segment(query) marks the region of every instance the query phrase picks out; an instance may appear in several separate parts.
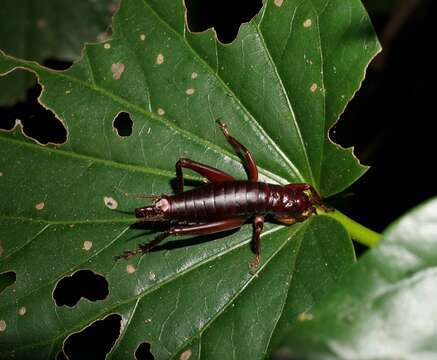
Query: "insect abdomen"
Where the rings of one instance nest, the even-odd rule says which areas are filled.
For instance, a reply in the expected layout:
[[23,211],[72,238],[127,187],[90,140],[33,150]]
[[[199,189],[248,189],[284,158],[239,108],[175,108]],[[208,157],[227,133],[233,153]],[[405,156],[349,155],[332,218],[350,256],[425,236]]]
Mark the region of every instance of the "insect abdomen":
[[262,214],[268,211],[270,195],[270,184],[260,182],[238,181],[232,181],[216,184],[210,183],[177,195],[167,197],[170,204],[166,217],[170,219],[193,222],[205,222],[229,218],[235,216],[247,216],[255,214]]

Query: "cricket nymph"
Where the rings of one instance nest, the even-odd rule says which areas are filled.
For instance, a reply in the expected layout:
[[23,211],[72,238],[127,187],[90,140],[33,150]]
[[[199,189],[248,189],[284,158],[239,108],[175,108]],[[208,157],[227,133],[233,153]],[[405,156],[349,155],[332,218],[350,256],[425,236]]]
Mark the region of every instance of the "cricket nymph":
[[[218,169],[184,158],[176,162],[176,172],[178,191],[176,195],[164,195],[155,197],[153,204],[135,209],[135,214],[140,223],[148,222],[165,221],[170,222],[171,227],[157,236],[154,240],[146,244],[141,244],[136,250],[126,251],[116,258],[128,258],[137,254],[142,254],[147,252],[168,236],[173,235],[203,235],[227,231],[241,227],[246,221],[253,221],[255,229],[253,241],[255,256],[251,264],[252,270],[256,269],[260,260],[260,235],[262,231],[265,218],[271,218],[282,223],[287,224],[303,221],[316,212],[316,205],[330,211],[323,203],[320,197],[311,184],[305,183],[299,183],[284,185],[272,184],[258,181],[258,170],[251,154],[246,147],[230,135],[226,125],[217,121],[227,140],[236,150],[241,152],[246,160],[249,176],[249,180],[236,180],[230,175]],[[188,168],[205,177],[209,182],[192,190],[184,191],[184,182],[182,168]]]
[[254,182],[237,180],[225,182],[215,183],[208,183],[197,188],[174,195],[165,195],[156,198],[154,204],[136,209],[135,213],[137,218],[147,221],[179,221],[205,223],[220,220],[224,220],[230,217],[239,217],[247,219],[255,215],[270,215],[278,219],[287,219],[287,223],[303,220],[312,214],[315,210],[311,187],[306,184],[293,184],[284,186],[262,182]]

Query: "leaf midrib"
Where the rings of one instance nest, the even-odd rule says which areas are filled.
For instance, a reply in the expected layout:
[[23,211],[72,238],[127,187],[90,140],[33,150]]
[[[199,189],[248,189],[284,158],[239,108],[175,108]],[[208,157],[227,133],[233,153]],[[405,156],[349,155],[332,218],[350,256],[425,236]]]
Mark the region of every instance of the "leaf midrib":
[[[47,145],[40,145],[30,141],[19,140],[2,134],[13,131],[14,129],[7,131],[0,130],[0,141],[2,141],[16,144],[20,146],[26,146],[39,151],[46,151],[52,154],[57,154],[63,156],[105,165],[105,166],[123,169],[134,172],[139,172],[169,178],[175,178],[175,173],[164,169],[154,168],[126,163],[122,163],[112,160],[105,159],[94,156],[82,154],[57,148],[51,147]],[[259,172],[265,176],[268,179],[274,182],[278,181],[283,184],[288,182],[284,179],[276,175],[272,176],[273,174],[262,168],[258,167]],[[202,181],[203,177],[196,176],[189,174],[184,174],[184,178],[192,180]],[[222,155],[227,155],[224,151]],[[232,157],[236,157],[234,154]]]
[[[184,36],[183,36],[167,22],[159,16],[153,7],[148,4],[146,0],[142,1],[151,11],[158,20],[161,23],[184,43],[199,63],[203,64],[204,68],[214,77],[218,80],[218,83],[222,86],[226,93],[231,94],[233,98],[241,107],[247,115],[247,120],[251,119],[252,124],[255,128],[261,138],[264,137],[276,151],[279,156],[283,159],[288,166],[299,179],[300,181],[305,182],[305,180],[300,171],[294,165],[291,160],[258,122],[245,105],[241,101],[241,100],[219,75],[203,58],[202,59]],[[309,164],[305,146],[302,146],[305,156],[307,160],[307,165],[311,172],[311,168]],[[263,40],[263,42],[266,53],[269,53]],[[289,100],[286,92],[284,90],[284,96]],[[278,75],[278,81],[283,85]],[[282,179],[284,184],[288,182],[284,179]],[[290,110],[293,114],[293,111],[290,104]],[[242,119],[246,121],[246,116]],[[217,49],[217,42],[215,42],[216,47]],[[184,30],[186,26],[184,22]],[[255,26],[258,32],[259,29]]]
[[[245,289],[257,279],[260,274],[267,266],[286,246],[293,239],[302,231],[305,232],[306,226],[307,228],[307,223],[302,223],[294,232],[290,231],[291,233],[287,238],[271,255],[259,268],[256,274],[252,275],[246,283],[230,298],[228,302],[207,321],[205,323],[202,329],[198,333],[187,340],[180,348],[175,351],[175,354],[172,358],[175,356],[190,343],[196,338],[199,338],[200,342],[203,334],[214,322],[217,319],[223,314],[225,313],[228,308],[232,306],[243,293]],[[297,251],[299,252],[302,241],[300,241],[299,246]],[[284,305],[287,297],[286,295],[283,305]],[[277,320],[282,316],[280,314]],[[283,226],[280,226],[279,229],[283,228]],[[292,271],[291,276],[293,275],[294,271]],[[298,254],[296,254],[296,261]],[[272,231],[265,233],[271,233]]]
[[[273,70],[274,69],[277,80],[281,87],[283,96],[286,100],[287,106],[291,114],[291,117],[297,132],[300,145],[303,150],[302,152],[304,156],[305,160],[305,164],[308,172],[311,178],[310,181],[312,184],[316,185],[312,169],[310,163],[308,153],[301,133],[299,124],[298,123],[289,97],[282,79],[279,75],[278,68],[275,63],[268,48],[263,34],[260,29],[261,23],[259,26],[253,25],[257,32],[259,36],[266,51],[267,56],[272,65]],[[304,178],[291,161],[287,156],[289,162],[289,166],[293,168],[299,175],[302,182],[305,182]]]

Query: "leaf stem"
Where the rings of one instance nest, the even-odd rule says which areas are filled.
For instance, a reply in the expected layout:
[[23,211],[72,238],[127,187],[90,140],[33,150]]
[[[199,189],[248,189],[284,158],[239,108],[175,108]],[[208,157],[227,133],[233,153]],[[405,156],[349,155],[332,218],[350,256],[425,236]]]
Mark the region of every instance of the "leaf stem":
[[331,217],[335,219],[339,222],[345,227],[352,239],[366,246],[371,247],[377,245],[382,235],[364,226],[353,220],[344,214],[337,210],[331,211],[327,211],[317,207],[318,214],[322,214]]

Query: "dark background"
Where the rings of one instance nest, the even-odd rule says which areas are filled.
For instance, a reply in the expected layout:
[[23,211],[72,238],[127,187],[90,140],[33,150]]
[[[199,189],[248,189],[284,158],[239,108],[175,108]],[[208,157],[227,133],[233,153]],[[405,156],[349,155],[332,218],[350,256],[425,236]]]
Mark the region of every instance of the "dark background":
[[436,185],[436,145],[435,113],[432,109],[435,89],[432,79],[435,75],[436,54],[433,50],[435,27],[436,1],[401,1],[387,13],[370,14],[372,20],[383,45],[383,51],[370,66],[362,88],[348,106],[337,125],[331,131],[332,139],[345,146],[355,145],[355,152],[363,163],[371,166],[370,170],[351,187],[351,195],[347,201],[347,214],[364,224],[378,231],[383,230],[388,224],[413,207],[437,194]]

